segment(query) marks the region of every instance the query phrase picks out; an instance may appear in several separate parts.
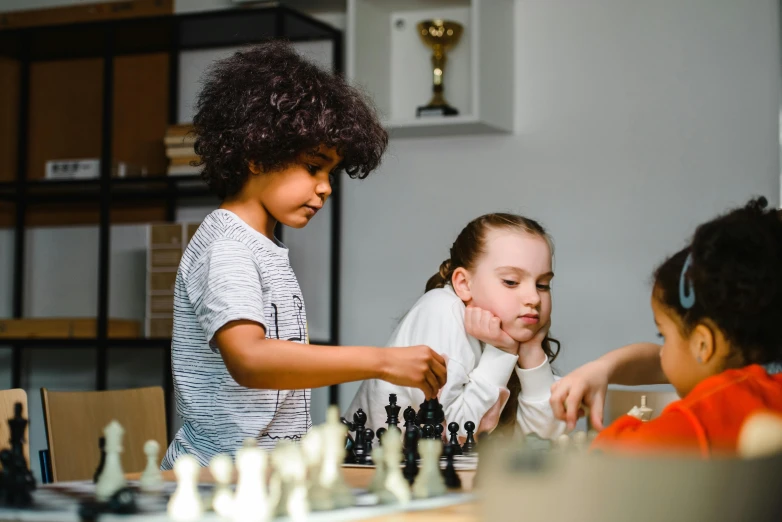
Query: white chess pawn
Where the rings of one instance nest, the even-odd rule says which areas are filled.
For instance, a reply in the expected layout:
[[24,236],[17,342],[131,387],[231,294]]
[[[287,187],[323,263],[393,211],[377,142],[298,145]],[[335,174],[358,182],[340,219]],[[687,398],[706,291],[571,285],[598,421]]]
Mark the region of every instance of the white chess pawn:
[[322,457],[318,481],[318,487],[313,490],[310,500],[312,508],[319,511],[343,508],[354,504],[354,499],[350,489],[344,481],[341,466],[345,457],[345,444],[347,433],[347,427],[339,420],[339,410],[337,406],[330,406],[327,412],[327,422],[320,428],[322,439]]
[[233,471],[233,463],[230,457],[224,454],[219,454],[212,458],[209,465],[210,472],[215,480],[216,485],[212,501],[212,509],[221,517],[226,518],[230,517],[233,504],[233,493],[230,487]]
[[280,486],[278,477],[273,473],[269,489],[266,488],[264,483],[267,476],[268,456],[266,452],[260,448],[244,446],[236,452],[236,465],[238,472],[238,479],[231,517],[234,522],[266,522],[271,519],[280,496]]
[[589,444],[587,432],[583,431],[577,431],[573,434],[572,439],[574,446],[577,450],[583,450],[587,449]]
[[561,434],[556,440],[554,447],[559,451],[563,452],[569,449],[571,440],[568,434]]
[[642,394],[641,399],[641,404],[639,408],[640,417],[643,422],[647,422],[651,420],[654,410],[647,406],[647,396]]
[[375,473],[371,482],[368,489],[371,493],[379,494],[385,487],[386,473],[386,463],[384,459],[384,450],[382,446],[378,446],[372,450],[372,458],[375,465]]
[[442,451],[442,444],[439,440],[433,439],[425,439],[419,441],[419,452],[421,455],[421,467],[412,487],[412,493],[415,498],[429,498],[444,495],[446,491],[444,480],[440,471],[439,458]]
[[782,453],[782,416],[769,412],[758,412],[746,419],[741,428],[737,445],[739,455],[743,458],[759,458]]
[[385,488],[379,495],[381,502],[387,503],[398,502],[402,504],[406,504],[410,501],[411,495],[409,484],[404,477],[400,464],[402,460],[402,444],[401,437],[393,436],[389,436],[389,431],[384,438],[384,454],[386,465],[386,473]]
[[306,520],[309,510],[309,504],[307,496],[307,485],[306,480],[307,466],[302,450],[299,446],[288,441],[278,443],[272,455],[272,462],[282,482],[282,490],[277,511],[277,515],[286,515],[295,522]]
[[160,448],[158,442],[154,440],[148,440],[144,446],[144,452],[147,458],[147,464],[145,469],[140,478],[140,487],[143,492],[157,492],[161,490],[164,483],[160,466],[160,462],[158,457]]
[[198,491],[198,480],[200,469],[198,462],[193,456],[185,454],[177,458],[173,468],[177,479],[177,486],[167,505],[167,512],[169,517],[176,522],[191,522],[199,519],[203,513],[203,507]]
[[320,427],[318,426],[312,428],[302,440],[302,448],[307,466],[310,488],[316,487],[318,482],[323,452],[323,439]]
[[98,479],[96,486],[96,498],[101,501],[106,501],[115,493],[127,484],[121,462],[121,454],[123,450],[122,439],[125,430],[115,419],[104,428],[105,446],[105,460],[104,467]]

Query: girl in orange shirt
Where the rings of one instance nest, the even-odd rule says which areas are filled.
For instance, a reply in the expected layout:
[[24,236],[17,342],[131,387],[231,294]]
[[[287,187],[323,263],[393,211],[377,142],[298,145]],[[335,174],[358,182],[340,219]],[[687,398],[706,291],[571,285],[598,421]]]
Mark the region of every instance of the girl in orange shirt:
[[660,353],[662,371],[682,399],[668,406],[657,419],[644,423],[628,415],[619,419],[599,434],[591,447],[607,451],[635,451],[655,450],[693,452],[705,457],[735,453],[738,434],[745,419],[754,412],[764,409],[782,413],[782,374],[770,375],[762,366],[782,359],[782,328],[778,325],[782,314],[782,223],[776,210],[766,210],[767,201],[762,197],[698,227],[690,245],[666,260],[655,272],[651,303],[655,321],[663,341]]

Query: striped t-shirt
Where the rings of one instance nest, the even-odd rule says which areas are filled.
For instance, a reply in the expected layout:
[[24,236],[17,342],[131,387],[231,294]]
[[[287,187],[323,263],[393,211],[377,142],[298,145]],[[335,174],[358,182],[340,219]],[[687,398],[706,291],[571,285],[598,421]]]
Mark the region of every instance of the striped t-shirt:
[[289,261],[287,248],[274,242],[255,230],[230,211],[218,209],[207,216],[186,248],[179,266],[175,284],[172,364],[177,414],[183,419],[183,424],[166,453],[160,468],[171,469],[177,457],[183,454],[193,455],[203,467],[218,453],[233,455],[246,438],[255,438],[261,448],[272,449],[280,439],[300,439],[311,427],[309,408],[311,390],[283,391],[245,388],[236,383],[229,373],[213,340],[215,333],[229,322],[239,320],[255,321],[264,327],[267,338],[307,343],[306,315],[300,287]]

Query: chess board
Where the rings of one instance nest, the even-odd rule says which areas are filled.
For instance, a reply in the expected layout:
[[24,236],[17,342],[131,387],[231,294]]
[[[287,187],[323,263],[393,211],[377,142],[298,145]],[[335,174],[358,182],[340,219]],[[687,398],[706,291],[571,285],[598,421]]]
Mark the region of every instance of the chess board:
[[[90,481],[58,483],[39,487],[34,493],[34,505],[27,508],[10,508],[0,505],[0,521],[41,522],[79,522],[79,502],[94,500],[95,485]],[[470,493],[449,493],[443,496],[429,499],[413,500],[406,505],[394,504],[380,504],[376,495],[358,489],[354,491],[356,503],[354,507],[330,511],[310,513],[308,520],[315,522],[345,521],[360,520],[403,512],[422,511],[456,505],[474,501],[475,497]],[[166,512],[167,502],[176,487],[176,483],[165,483],[164,489],[158,494],[139,494],[136,499],[139,510],[137,514],[130,515],[104,514],[100,515],[100,522],[166,522],[170,520]],[[213,484],[199,484],[199,491],[206,505],[213,489]],[[221,520],[214,512],[206,511],[201,520],[208,522],[220,522]],[[139,483],[132,481],[128,485],[137,488]],[[274,520],[285,521],[285,516]]]

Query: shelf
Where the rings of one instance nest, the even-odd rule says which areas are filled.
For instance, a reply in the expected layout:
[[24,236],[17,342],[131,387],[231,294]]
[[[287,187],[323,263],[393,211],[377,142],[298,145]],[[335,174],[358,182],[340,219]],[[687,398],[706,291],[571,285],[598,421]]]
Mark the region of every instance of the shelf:
[[[513,0],[426,0],[389,2],[382,0],[347,0],[347,75],[352,82],[371,94],[393,137],[451,136],[456,135],[514,132],[514,67]],[[418,34],[417,23],[423,20],[437,18],[459,22],[465,30],[455,46],[446,52],[447,61],[444,70],[444,95],[449,104],[459,111],[458,116],[416,118],[416,109],[427,104],[432,95],[432,80],[431,49],[422,43]]]
[[[112,178],[109,182],[112,201],[152,201],[173,198],[180,200],[193,199],[214,199],[214,196],[199,176],[162,176],[131,178]],[[77,203],[95,200],[100,197],[100,179],[95,179],[73,180],[34,180],[24,183],[25,199],[28,204],[49,203]],[[17,187],[16,183],[0,183],[0,200],[14,201],[18,200]]]

